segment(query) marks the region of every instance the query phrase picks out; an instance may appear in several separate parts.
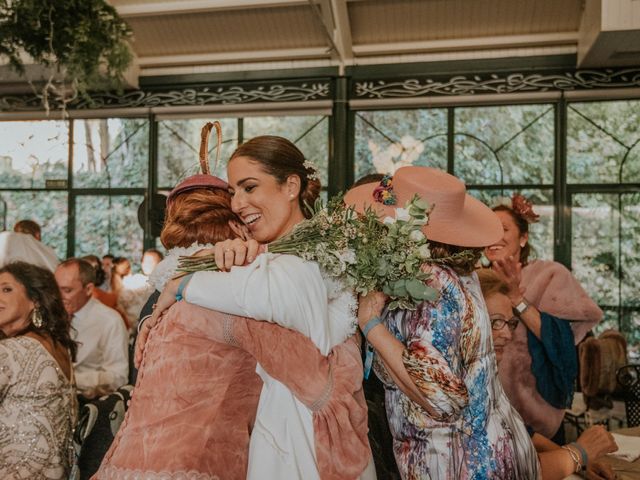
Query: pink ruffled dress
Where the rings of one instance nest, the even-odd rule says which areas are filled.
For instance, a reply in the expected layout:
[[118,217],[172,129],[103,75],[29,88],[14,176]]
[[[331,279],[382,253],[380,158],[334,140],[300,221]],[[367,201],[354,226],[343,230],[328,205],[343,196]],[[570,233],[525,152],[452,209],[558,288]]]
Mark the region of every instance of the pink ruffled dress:
[[203,480],[218,478],[231,479],[246,479],[249,439],[262,383],[255,371],[257,361],[274,377],[289,387],[299,399],[313,411],[315,450],[320,478],[331,480],[357,478],[365,469],[371,457],[367,436],[366,405],[362,391],[359,347],[355,338],[351,339],[336,347],[327,357],[323,357],[311,341],[303,335],[274,324],[236,317],[180,302],[171,308],[149,337],[130,407],[123,423],[95,478],[112,479],[144,478],[149,480],[192,478]]

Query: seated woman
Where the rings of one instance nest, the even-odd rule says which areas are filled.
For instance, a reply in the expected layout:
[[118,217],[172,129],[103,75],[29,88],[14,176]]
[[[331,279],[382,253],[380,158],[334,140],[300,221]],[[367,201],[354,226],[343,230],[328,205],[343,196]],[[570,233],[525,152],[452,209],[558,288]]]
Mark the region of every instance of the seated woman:
[[494,208],[504,228],[504,234],[502,238],[485,249],[485,255],[491,263],[491,268],[499,274],[509,287],[508,297],[522,319],[514,334],[514,340],[507,345],[499,369],[500,378],[509,399],[526,423],[537,432],[561,444],[565,442],[562,424],[565,409],[571,406],[578,366],[575,346],[584,338],[585,334],[601,320],[603,313],[564,266],[554,261],[529,260],[530,249],[528,233],[529,224],[537,221],[538,217],[529,201],[517,193],[512,199]]
[[[545,437],[530,430],[542,468],[543,480],[560,480],[583,467],[587,469],[587,478],[613,480],[615,475],[611,467],[602,461],[602,455],[616,451],[617,447],[611,434],[602,426],[598,425],[587,429],[575,442],[561,447]],[[494,272],[488,269],[481,269],[478,274],[483,295],[486,302],[491,321],[493,341],[495,349],[496,359],[499,366],[503,358],[505,347],[512,341],[512,333],[521,321],[514,313],[509,296],[509,286]]]
[[[314,407],[314,422],[318,467],[325,478],[356,478],[368,460],[368,445],[366,441],[366,410],[360,387],[359,350],[353,341],[336,348],[328,358],[322,357],[315,346],[304,336],[273,324],[226,315],[179,301],[167,311],[162,321],[148,336],[133,398],[125,420],[95,478],[121,478],[126,475],[140,474],[147,478],[161,478],[165,475],[187,474],[204,478],[246,479],[250,435],[252,431],[262,383],[256,372],[256,360],[271,375],[292,390],[301,401]],[[174,271],[178,255],[193,253],[207,245],[244,233],[241,223],[230,209],[231,198],[224,181],[209,175],[197,175],[180,184],[170,195],[161,241],[170,251],[152,279],[160,290]],[[336,412],[342,412],[338,426]]]
[[73,454],[72,434],[76,419],[76,399],[73,378],[72,361],[75,357],[76,347],[69,334],[69,321],[53,273],[47,269],[23,262],[13,262],[0,269],[0,329],[5,338],[0,341],[0,479],[63,479],[69,476]]

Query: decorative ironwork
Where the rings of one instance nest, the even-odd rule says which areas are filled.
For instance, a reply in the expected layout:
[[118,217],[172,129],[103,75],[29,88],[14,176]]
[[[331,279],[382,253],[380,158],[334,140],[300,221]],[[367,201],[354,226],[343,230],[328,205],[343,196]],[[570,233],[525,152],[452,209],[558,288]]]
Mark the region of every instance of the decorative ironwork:
[[[229,105],[262,102],[274,103],[279,102],[299,102],[332,99],[332,94],[329,80],[300,83],[294,83],[280,82],[276,84],[244,85],[226,85],[208,86],[160,91],[147,91],[139,90],[127,92],[120,94],[113,92],[92,94],[90,99],[81,98],[69,104],[66,108],[76,110],[110,108],[138,108],[180,106]],[[8,96],[0,97],[0,111],[24,111],[41,110],[42,106],[40,98],[34,95],[23,96]],[[60,106],[52,106],[53,109]]]
[[359,81],[354,83],[353,98],[366,99],[400,98],[431,96],[446,96],[534,92],[640,87],[640,67],[618,70],[582,70],[571,72],[533,73],[515,73],[476,75],[458,75],[446,78],[426,77],[401,80],[376,80]]

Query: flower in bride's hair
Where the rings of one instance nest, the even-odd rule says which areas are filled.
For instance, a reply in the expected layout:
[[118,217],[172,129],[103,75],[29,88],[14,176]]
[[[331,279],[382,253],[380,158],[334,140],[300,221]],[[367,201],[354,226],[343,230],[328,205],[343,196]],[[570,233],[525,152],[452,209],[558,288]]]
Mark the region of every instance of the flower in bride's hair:
[[305,167],[307,174],[307,179],[314,180],[320,180],[319,175],[319,170],[317,166],[311,161],[307,159],[303,162],[304,169]]

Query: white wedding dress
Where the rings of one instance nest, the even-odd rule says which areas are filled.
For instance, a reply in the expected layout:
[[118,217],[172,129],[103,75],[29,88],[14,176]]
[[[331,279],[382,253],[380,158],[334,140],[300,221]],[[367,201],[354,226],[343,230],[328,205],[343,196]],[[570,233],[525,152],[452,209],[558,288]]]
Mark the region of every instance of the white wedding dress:
[[[230,272],[196,272],[186,286],[183,296],[188,302],[221,312],[272,322],[297,331],[311,339],[323,355],[327,355],[333,347],[343,342],[354,333],[357,324],[355,315],[357,302],[353,292],[334,279],[324,278],[317,263],[303,260],[297,256],[263,253],[249,266],[231,268]],[[276,479],[320,480],[316,462],[312,411],[297,399],[287,387],[270,376],[258,365],[256,370],[264,382],[260,397],[254,430],[251,435],[247,478],[251,480]],[[372,461],[366,473],[367,478],[376,478]]]

